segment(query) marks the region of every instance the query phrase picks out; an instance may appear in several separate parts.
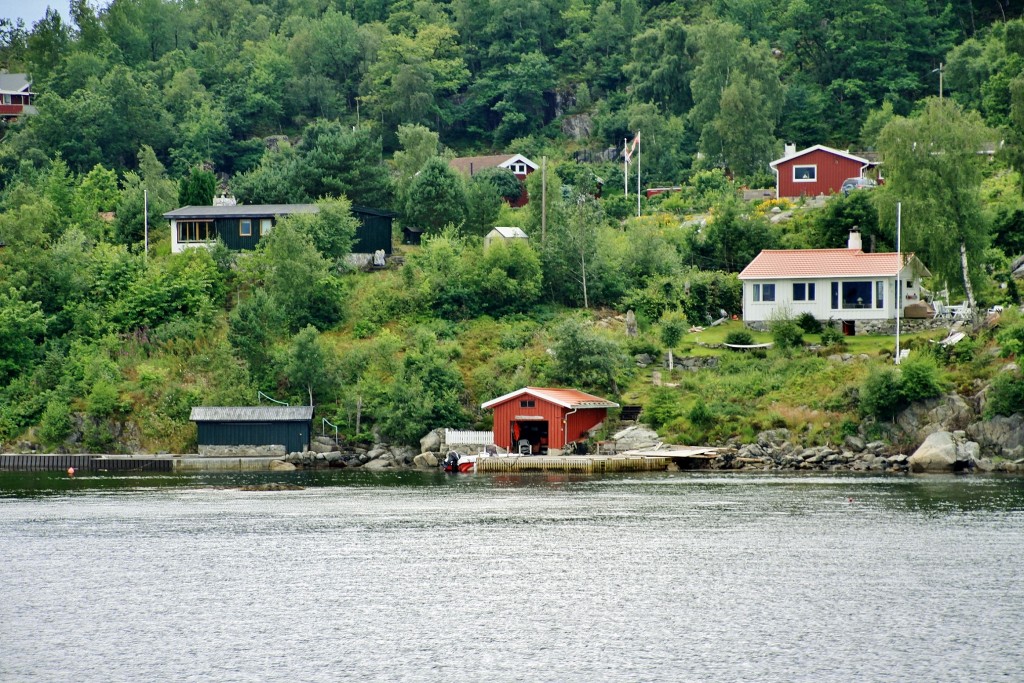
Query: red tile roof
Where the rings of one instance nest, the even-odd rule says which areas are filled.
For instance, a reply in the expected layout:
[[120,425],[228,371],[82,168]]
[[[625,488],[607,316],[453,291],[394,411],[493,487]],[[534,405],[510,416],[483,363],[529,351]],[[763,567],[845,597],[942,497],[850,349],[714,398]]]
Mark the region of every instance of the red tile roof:
[[858,249],[839,248],[835,249],[775,250],[763,250],[739,275],[739,279],[779,279],[825,277],[896,276],[905,264],[915,258],[913,253],[865,253]]
[[606,408],[618,407],[617,403],[576,390],[569,389],[525,387],[482,404],[481,409],[487,409],[521,395],[528,394],[569,409]]

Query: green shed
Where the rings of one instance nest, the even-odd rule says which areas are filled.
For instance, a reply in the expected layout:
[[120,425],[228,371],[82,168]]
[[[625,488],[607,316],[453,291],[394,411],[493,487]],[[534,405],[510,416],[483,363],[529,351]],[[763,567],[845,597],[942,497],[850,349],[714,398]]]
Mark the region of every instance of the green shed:
[[196,423],[198,428],[198,443],[200,453],[216,450],[207,447],[263,446],[283,445],[288,453],[307,451],[310,441],[313,406],[246,406],[218,407],[202,406],[192,408],[190,420]]

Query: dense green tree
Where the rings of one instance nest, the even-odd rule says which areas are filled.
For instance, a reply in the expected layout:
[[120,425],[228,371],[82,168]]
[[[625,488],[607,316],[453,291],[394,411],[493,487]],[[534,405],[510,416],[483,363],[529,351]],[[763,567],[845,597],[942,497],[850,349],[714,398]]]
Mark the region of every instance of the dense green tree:
[[676,116],[685,115],[693,104],[689,85],[693,69],[693,57],[690,53],[687,28],[681,19],[675,18],[651,27],[633,39],[631,51],[631,61],[625,65],[624,71],[629,76],[637,101],[655,103],[661,110]]
[[871,191],[855,191],[846,196],[838,194],[829,199],[824,208],[814,217],[811,246],[818,248],[843,248],[847,246],[850,232],[856,228],[861,233],[863,245],[866,251],[889,251],[895,247],[895,232],[889,225],[885,230],[879,225],[878,210],[873,201]]
[[178,186],[178,206],[210,206],[215,195],[217,185],[216,176],[210,171],[200,167],[193,167],[187,175],[182,177]]
[[429,233],[437,234],[447,225],[461,226],[466,217],[466,198],[463,178],[450,167],[447,162],[439,157],[428,161],[409,186],[405,215],[407,224],[421,228]]
[[279,223],[286,223],[293,226],[309,237],[320,254],[327,258],[336,260],[341,259],[351,252],[359,222],[352,213],[351,204],[345,197],[337,199],[322,199],[317,202],[318,211],[314,213],[297,213],[281,218]]
[[484,236],[495,226],[500,214],[503,198],[496,187],[485,179],[481,180],[477,175],[466,184],[465,193],[466,208],[464,228],[465,234],[470,235]]
[[262,288],[254,288],[249,295],[242,299],[230,314],[227,338],[237,356],[246,362],[251,377],[258,385],[267,382],[272,364],[272,350],[274,341],[284,326],[284,315],[274,299]]
[[29,368],[41,351],[40,343],[46,330],[47,321],[38,302],[25,300],[22,292],[11,288],[0,291],[0,386],[5,386],[13,377]]
[[614,396],[619,394],[616,376],[626,364],[624,353],[617,343],[599,334],[588,321],[571,317],[553,330],[553,347],[555,362],[551,369],[552,381],[604,391],[610,391]]
[[288,349],[283,371],[289,386],[308,395],[309,406],[315,405],[315,396],[323,396],[334,383],[332,376],[332,358],[322,342],[316,328],[310,325],[295,334]]

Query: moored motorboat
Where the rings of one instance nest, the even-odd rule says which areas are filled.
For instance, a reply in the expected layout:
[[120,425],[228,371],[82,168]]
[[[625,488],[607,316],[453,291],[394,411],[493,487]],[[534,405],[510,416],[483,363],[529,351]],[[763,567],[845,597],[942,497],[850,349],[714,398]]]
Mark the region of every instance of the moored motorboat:
[[471,455],[461,454],[453,450],[448,452],[444,460],[442,461],[441,466],[445,472],[454,473],[466,473],[475,471],[476,463],[479,455]]

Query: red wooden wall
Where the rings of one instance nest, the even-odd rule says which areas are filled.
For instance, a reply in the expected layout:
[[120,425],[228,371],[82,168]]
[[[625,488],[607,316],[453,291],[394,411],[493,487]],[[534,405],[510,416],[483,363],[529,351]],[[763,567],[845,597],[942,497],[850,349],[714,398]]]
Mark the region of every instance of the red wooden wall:
[[[495,444],[507,450],[513,450],[511,439],[511,425],[520,417],[539,417],[548,422],[548,448],[562,448],[565,444],[565,426],[563,420],[568,413],[568,441],[576,441],[587,431],[604,420],[608,409],[585,409],[574,412],[561,406],[530,395],[519,395],[493,407],[493,435]],[[520,405],[521,400],[534,400],[535,407],[527,408]]]
[[[826,195],[839,192],[845,179],[860,176],[862,166],[860,162],[822,150],[817,150],[777,164],[778,178],[778,197],[792,197]],[[817,178],[815,182],[793,182],[793,166],[817,165]]]

